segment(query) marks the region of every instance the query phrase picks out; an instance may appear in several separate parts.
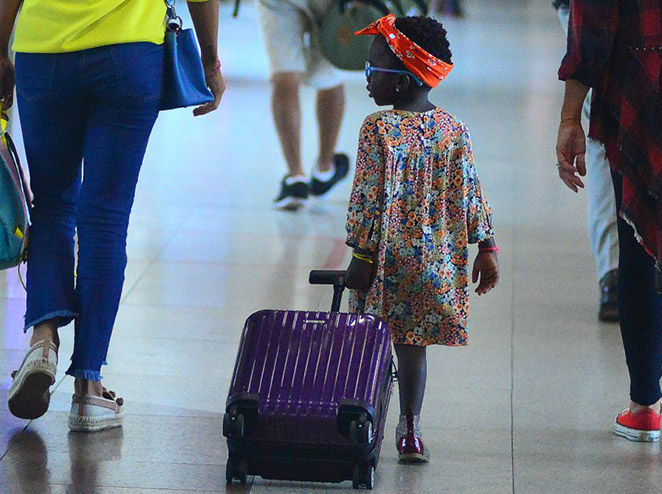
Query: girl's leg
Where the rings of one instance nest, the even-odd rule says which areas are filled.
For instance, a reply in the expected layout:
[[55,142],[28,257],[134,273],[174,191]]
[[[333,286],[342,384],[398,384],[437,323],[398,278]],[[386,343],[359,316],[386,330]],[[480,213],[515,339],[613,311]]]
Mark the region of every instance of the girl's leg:
[[[619,243],[620,254],[619,259],[619,309],[621,330],[631,382],[630,394],[634,412],[643,407],[652,407],[659,411],[659,401],[662,394],[660,388],[660,379],[662,375],[662,296],[656,294],[654,289],[655,277],[654,261],[635,239],[633,229],[619,216],[618,221]],[[622,202],[622,178],[614,173],[613,178],[618,210]]]
[[400,411],[401,415],[406,415],[409,410],[415,416],[420,415],[424,396],[427,374],[426,347],[400,344],[394,344],[398,363],[398,382],[400,398]]
[[162,82],[163,47],[147,43],[131,43],[98,49],[86,53],[84,68],[87,74],[88,105],[84,141],[84,177],[77,210],[79,245],[78,275],[76,293],[80,316],[76,321],[74,350],[71,365],[66,373],[76,378],[76,389],[86,394],[101,394],[100,369],[105,360],[123,286],[126,261],[126,235],[138,177],[148,140],[159,110]]
[[398,379],[400,394],[400,407],[401,413],[399,423],[396,429],[396,445],[400,462],[409,463],[425,462],[429,460],[429,453],[423,444],[419,422],[424,395],[427,373],[426,347],[409,345],[395,344],[395,348],[398,361]]

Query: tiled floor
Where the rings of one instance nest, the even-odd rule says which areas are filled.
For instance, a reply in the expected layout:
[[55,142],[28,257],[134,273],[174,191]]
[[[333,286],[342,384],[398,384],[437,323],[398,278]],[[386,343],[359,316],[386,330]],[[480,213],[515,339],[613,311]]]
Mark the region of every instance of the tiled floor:
[[[231,20],[228,7],[223,9],[221,46],[228,89],[221,112],[196,120],[186,111],[169,112],[160,117],[147,153],[130,231],[127,281],[103,382],[124,396],[128,413],[124,428],[89,436],[68,433],[65,421],[73,383],[62,375],[73,340],[70,327],[62,331],[62,366],[49,413],[33,422],[20,421],[0,407],[0,492],[13,493],[300,492],[312,493],[351,489],[351,485],[298,484],[251,479],[248,486],[225,486],[226,447],[221,431],[221,416],[243,319],[263,307],[323,309],[329,305],[329,292],[306,284],[310,268],[342,268],[349,258],[342,242],[348,183],[299,214],[278,213],[269,207],[284,168],[270,114],[266,59],[253,5],[245,1],[240,18]],[[430,465],[398,466],[391,438],[398,407],[392,406],[376,487],[379,493],[573,493],[600,492],[629,493],[661,492],[662,462],[657,445],[632,444],[609,434],[613,415],[627,404],[627,378],[618,326],[597,323],[597,286],[586,233],[584,197],[569,193],[556,178],[554,144],[562,87],[554,75],[565,48],[562,32],[549,1],[468,0],[468,19],[447,23],[457,69],[433,96],[436,102],[465,119],[472,131],[479,172],[496,215],[503,278],[496,292],[472,300],[471,345],[465,349],[433,348],[430,352],[430,381],[423,413],[425,436],[433,457]],[[13,271],[0,276],[0,402],[5,403],[10,371],[21,361],[27,341],[20,331],[25,298]],[[361,119],[376,109],[365,94],[363,76],[354,73],[348,81],[348,112],[341,135],[341,149],[353,152]],[[315,160],[316,148],[312,90],[304,90],[304,154],[307,164]]]

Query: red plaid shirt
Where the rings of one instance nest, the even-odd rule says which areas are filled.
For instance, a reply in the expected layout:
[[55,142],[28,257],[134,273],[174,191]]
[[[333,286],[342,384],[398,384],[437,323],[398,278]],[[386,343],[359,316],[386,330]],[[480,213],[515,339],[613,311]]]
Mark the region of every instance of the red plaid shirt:
[[567,51],[559,71],[560,80],[573,79],[594,88],[589,136],[596,138],[605,144],[610,165],[623,176],[623,204],[621,213],[635,228],[646,250],[658,260],[658,268],[662,266],[662,0],[572,0],[570,7],[570,18]]

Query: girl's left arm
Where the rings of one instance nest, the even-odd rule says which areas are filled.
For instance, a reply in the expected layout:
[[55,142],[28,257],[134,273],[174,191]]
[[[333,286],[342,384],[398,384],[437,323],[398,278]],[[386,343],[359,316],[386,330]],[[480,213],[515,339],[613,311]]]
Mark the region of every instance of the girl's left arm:
[[385,160],[376,122],[373,118],[368,117],[361,128],[354,181],[349,203],[346,229],[347,233],[347,245],[353,248],[352,260],[347,270],[346,281],[346,287],[364,292],[368,291],[374,280],[377,263],[377,252],[381,235],[381,224],[383,208],[384,188],[384,164]]
[[200,47],[206,82],[214,97],[214,101],[205,104],[197,108],[193,112],[196,117],[216,110],[219,106],[226,88],[222,74],[218,54],[219,9],[220,5],[219,0],[188,0],[188,6],[194,25],[196,34]]

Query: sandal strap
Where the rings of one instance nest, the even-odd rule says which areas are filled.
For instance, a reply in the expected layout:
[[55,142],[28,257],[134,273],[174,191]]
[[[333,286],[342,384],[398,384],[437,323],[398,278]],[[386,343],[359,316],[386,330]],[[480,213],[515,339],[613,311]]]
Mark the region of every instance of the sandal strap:
[[78,415],[84,415],[84,407],[87,405],[98,406],[118,412],[119,408],[123,406],[124,402],[121,397],[116,397],[116,393],[103,388],[103,393],[101,397],[92,395],[80,395],[74,394],[72,400],[74,404],[78,404]]
[[49,359],[51,349],[56,355],[57,360],[58,348],[52,341],[45,340],[41,340],[36,343],[32,345],[25,355],[21,364],[18,369],[11,372],[12,379],[15,379],[16,376],[28,360],[32,353],[36,351],[41,347],[42,354],[40,358],[47,360]]
[[111,400],[101,397],[89,395],[82,396],[74,395],[72,401],[74,404],[78,403],[78,415],[84,416],[84,407],[87,405],[96,406],[108,409],[117,412],[123,404],[123,400],[120,398],[117,400]]
[[119,406],[123,406],[123,398],[119,397],[117,397],[115,392],[111,390],[107,390],[105,387],[101,389],[103,390],[102,395],[104,398],[115,401]]

